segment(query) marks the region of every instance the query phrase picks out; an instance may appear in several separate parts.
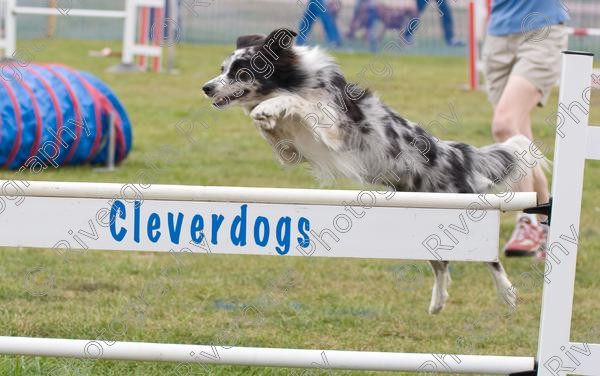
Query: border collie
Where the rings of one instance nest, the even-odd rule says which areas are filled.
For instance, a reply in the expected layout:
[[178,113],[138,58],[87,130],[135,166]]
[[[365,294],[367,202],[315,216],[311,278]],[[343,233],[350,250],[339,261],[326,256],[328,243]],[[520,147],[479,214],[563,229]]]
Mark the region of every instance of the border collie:
[[[420,127],[404,118],[384,104],[375,94],[347,82],[334,60],[319,48],[294,45],[295,32],[287,29],[277,29],[269,35],[246,35],[238,38],[236,49],[222,62],[220,75],[205,83],[202,89],[216,107],[241,106],[252,119],[259,132],[277,151],[283,163],[307,161],[318,179],[348,178],[361,183],[387,182],[388,188],[401,191],[464,193],[487,193],[500,192],[507,185],[519,192],[518,182],[511,178],[515,171],[532,172],[532,166],[518,164],[519,158],[533,144],[524,136],[516,136],[503,143],[477,148],[463,143],[439,140]],[[435,276],[429,313],[434,314],[442,310],[448,297],[447,289],[450,279],[448,261],[430,261]],[[488,262],[497,290],[506,303],[515,306],[516,293],[500,262]],[[542,155],[533,168],[542,168],[546,160]],[[285,148],[277,148],[282,141],[287,143]]]

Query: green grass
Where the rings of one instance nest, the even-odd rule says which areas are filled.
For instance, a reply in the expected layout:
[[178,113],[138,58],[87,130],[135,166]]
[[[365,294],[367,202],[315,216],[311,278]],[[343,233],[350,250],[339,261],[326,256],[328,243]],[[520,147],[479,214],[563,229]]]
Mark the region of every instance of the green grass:
[[[452,263],[453,281],[446,310],[438,316],[427,316],[432,276],[427,262],[199,255],[184,258],[185,264],[178,269],[171,255],[150,253],[87,252],[62,256],[51,250],[3,249],[0,253],[0,333],[4,335],[136,341],[201,344],[232,344],[247,346],[415,352],[536,355],[541,289],[539,276],[532,288],[527,287],[523,272],[534,274],[532,266],[541,268],[530,259],[505,259],[505,266],[520,292],[520,305],[510,313],[497,297],[487,269],[476,263]],[[181,46],[177,52],[178,75],[160,74],[105,74],[104,69],[118,61],[87,57],[87,50],[105,47],[105,42],[51,41],[34,59],[68,64],[98,75],[114,89],[128,110],[134,127],[134,147],[129,157],[114,173],[99,173],[86,166],[47,170],[33,180],[140,182],[179,184],[290,187],[318,187],[305,168],[283,169],[275,161],[271,151],[239,109],[213,112],[205,128],[197,126],[193,143],[175,129],[177,122],[200,109],[208,109],[208,101],[200,95],[202,83],[217,73],[221,59],[229,52],[230,46]],[[393,67],[393,78],[385,79],[366,74],[370,87],[395,109],[413,121],[428,124],[453,107],[461,126],[435,130],[439,138],[457,139],[480,146],[491,142],[490,129],[491,109],[483,92],[470,92],[459,89],[466,81],[465,59],[398,56],[389,56],[384,60]],[[600,260],[594,252],[600,248],[599,220],[600,164],[587,162],[572,339],[600,343],[598,291]],[[0,375],[44,375],[61,366],[60,374],[77,374],[65,368],[80,363],[68,359],[25,357],[0,357]],[[173,375],[176,364],[165,363],[99,361],[88,363],[92,375]],[[556,110],[556,92],[547,107],[534,111],[535,135],[553,149],[554,130],[543,121]],[[24,287],[24,275],[33,267],[43,267],[53,275],[53,282],[42,278],[32,283],[53,286],[46,296],[32,296]],[[216,375],[289,375],[292,370],[242,367],[209,367]],[[367,54],[341,54],[336,54],[348,78],[353,80],[372,58]],[[513,215],[503,217],[500,241],[504,242],[512,229]],[[600,118],[600,101],[594,92],[592,117],[597,123]],[[262,316],[252,310],[242,313],[249,304],[261,310]],[[1,179],[14,178],[14,172],[0,172]],[[135,298],[143,289],[147,305]],[[398,278],[401,270],[413,270],[406,278]],[[357,187],[348,182],[340,182],[336,187]],[[363,372],[335,372],[341,375],[368,374]],[[469,344],[466,349],[458,344],[462,338]],[[132,302],[139,312],[125,308]],[[107,334],[112,321],[115,334]]]

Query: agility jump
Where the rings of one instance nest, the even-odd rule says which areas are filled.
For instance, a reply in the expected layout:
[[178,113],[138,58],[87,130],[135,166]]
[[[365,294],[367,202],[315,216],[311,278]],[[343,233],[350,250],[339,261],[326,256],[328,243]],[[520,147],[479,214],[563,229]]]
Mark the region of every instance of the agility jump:
[[[439,247],[434,249],[442,260],[473,261],[497,261],[500,211],[529,209],[547,214],[550,220],[546,267],[545,274],[552,273],[552,284],[544,284],[538,351],[535,356],[441,355],[448,367],[433,369],[425,366],[432,360],[432,353],[405,353],[234,347],[215,352],[216,346],[123,342],[99,349],[93,340],[83,340],[19,337],[0,337],[0,354],[122,360],[157,361],[209,364],[367,370],[513,374],[553,376],[562,364],[563,349],[586,345],[591,355],[579,358],[580,365],[570,374],[592,375],[600,368],[600,344],[571,343],[570,332],[580,214],[585,159],[600,159],[600,127],[589,127],[587,114],[577,119],[560,113],[574,103],[582,104],[589,114],[589,92],[593,58],[591,54],[566,51],[563,56],[559,111],[566,137],[556,137],[551,205],[537,205],[535,193],[516,193],[511,200],[495,195],[383,192],[176,186],[153,186],[137,191],[127,185],[6,181],[1,183],[15,188],[0,198],[4,213],[0,216],[1,246],[52,247],[56,245],[56,234],[92,221],[98,232],[94,239],[65,239],[73,248],[125,250],[166,251],[175,244],[192,242],[206,247],[206,252],[248,254],[432,260],[432,252],[424,242],[431,234],[422,229],[445,220],[454,221],[461,215],[481,220],[472,222],[477,228],[449,251]],[[333,226],[347,232],[336,242],[331,234],[313,231]],[[368,208],[370,212],[362,218],[354,220],[347,208]],[[50,213],[61,216],[62,221],[44,221]],[[561,239],[572,234],[575,229],[574,241],[566,243]],[[376,230],[378,237],[366,239]],[[11,205],[11,201],[19,200],[19,206]],[[558,255],[560,263],[551,263]]]

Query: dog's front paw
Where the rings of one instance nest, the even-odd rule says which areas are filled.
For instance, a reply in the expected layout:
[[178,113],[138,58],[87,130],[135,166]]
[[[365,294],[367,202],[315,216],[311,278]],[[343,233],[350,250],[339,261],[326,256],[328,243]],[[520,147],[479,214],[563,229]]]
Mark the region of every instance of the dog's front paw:
[[256,126],[264,130],[271,130],[275,128],[276,124],[276,117],[268,115],[264,113],[260,112],[256,113],[251,113],[250,115],[254,122]]
[[272,130],[276,126],[279,115],[272,106],[266,105],[262,103],[257,106],[250,112],[250,116],[253,120],[256,126],[264,130]]

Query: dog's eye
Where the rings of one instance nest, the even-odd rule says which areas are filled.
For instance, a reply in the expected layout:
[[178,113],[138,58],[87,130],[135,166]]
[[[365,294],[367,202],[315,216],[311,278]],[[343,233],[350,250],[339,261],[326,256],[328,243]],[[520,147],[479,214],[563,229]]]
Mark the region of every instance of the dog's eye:
[[220,68],[220,72],[223,73],[224,72],[224,68],[222,65]]

